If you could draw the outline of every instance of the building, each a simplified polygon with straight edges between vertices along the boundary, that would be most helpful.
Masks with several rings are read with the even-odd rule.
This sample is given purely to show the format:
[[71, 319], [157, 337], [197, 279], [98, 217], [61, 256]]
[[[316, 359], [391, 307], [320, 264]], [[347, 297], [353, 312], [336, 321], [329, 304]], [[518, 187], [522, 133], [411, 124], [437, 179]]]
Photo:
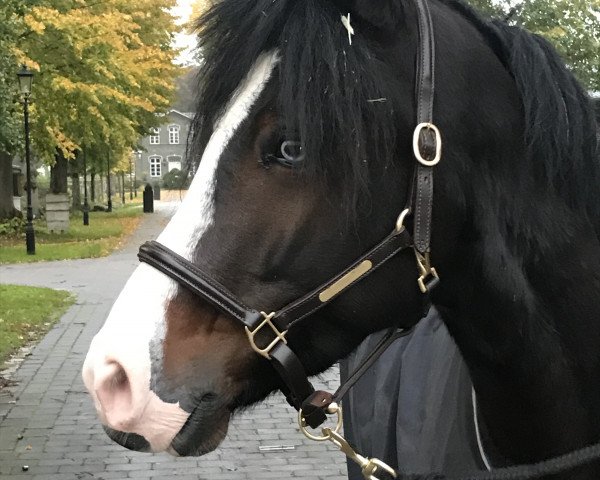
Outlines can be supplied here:
[[136, 179], [145, 183], [159, 183], [166, 173], [176, 168], [180, 170], [185, 167], [186, 161], [187, 139], [194, 113], [171, 110], [166, 114], [165, 122], [158, 127], [152, 129], [149, 136], [143, 138], [140, 143], [142, 148], [137, 154], [135, 171]]

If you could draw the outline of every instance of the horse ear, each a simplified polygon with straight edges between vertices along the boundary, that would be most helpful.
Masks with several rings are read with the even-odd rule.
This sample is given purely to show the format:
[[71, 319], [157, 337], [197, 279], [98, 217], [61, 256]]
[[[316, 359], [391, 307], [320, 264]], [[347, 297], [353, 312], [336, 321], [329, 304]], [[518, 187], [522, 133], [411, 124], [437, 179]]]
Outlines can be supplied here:
[[333, 0], [343, 14], [350, 13], [352, 18], [359, 19], [368, 23], [375, 27], [387, 30], [392, 30], [396, 28], [403, 11], [402, 4], [402, 0]]

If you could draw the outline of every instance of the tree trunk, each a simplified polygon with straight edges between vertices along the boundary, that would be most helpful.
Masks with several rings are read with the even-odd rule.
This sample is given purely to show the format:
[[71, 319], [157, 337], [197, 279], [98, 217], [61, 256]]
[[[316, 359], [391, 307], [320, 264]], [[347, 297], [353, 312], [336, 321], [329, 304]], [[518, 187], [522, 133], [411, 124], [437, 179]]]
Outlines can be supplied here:
[[20, 216], [20, 212], [14, 208], [13, 199], [13, 183], [12, 160], [12, 156], [5, 152], [0, 151], [0, 220], [12, 218], [16, 216]]
[[81, 152], [78, 152], [76, 158], [69, 163], [69, 167], [71, 180], [72, 206], [72, 211], [74, 212], [82, 210], [81, 197], [80, 169], [82, 169], [81, 156]]
[[91, 202], [94, 203], [95, 201], [95, 185], [96, 173], [94, 169], [93, 168], [90, 172], [90, 188]]
[[67, 194], [68, 192], [67, 184], [68, 170], [68, 160], [63, 156], [62, 152], [58, 151], [55, 156], [55, 164], [51, 168], [50, 193], [57, 194]]
[[81, 210], [81, 193], [79, 173], [72, 173], [71, 176], [72, 182], [71, 186], [72, 194], [72, 210], [73, 212]]
[[99, 174], [99, 201], [100, 203], [104, 203], [104, 180], [102, 174]]
[[120, 179], [121, 192], [121, 196], [122, 204], [125, 204], [125, 176], [124, 172], [121, 172]]

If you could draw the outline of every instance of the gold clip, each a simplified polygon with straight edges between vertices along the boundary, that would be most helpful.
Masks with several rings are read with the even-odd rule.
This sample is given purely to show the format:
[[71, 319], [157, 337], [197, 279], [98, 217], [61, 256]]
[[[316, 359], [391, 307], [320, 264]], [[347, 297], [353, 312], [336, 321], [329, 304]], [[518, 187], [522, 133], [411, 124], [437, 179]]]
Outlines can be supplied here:
[[429, 253], [425, 253], [424, 256], [415, 249], [415, 253], [417, 264], [420, 274], [420, 275], [417, 281], [420, 289], [423, 294], [428, 293], [428, 288], [425, 282], [430, 276], [438, 280], [440, 279], [436, 271], [436, 269], [431, 266], [430, 261]]
[[[275, 316], [275, 311], [268, 314], [264, 312], [260, 312], [264, 319], [254, 330], [250, 330], [247, 326], [245, 328], [249, 341], [253, 350], [265, 358], [270, 359], [270, 351], [275, 347], [277, 343], [281, 341], [287, 345], [287, 341], [285, 338], [287, 331], [280, 332], [271, 320]], [[264, 348], [259, 348], [256, 343], [255, 338], [256, 334], [267, 324], [276, 336], [276, 337], [271, 343]]]
[[363, 476], [366, 480], [379, 480], [376, 474], [380, 471], [384, 471], [395, 479], [397, 475], [393, 468], [378, 459], [365, 457], [357, 453], [343, 437], [338, 433], [328, 428], [324, 428], [323, 431], [324, 436], [338, 447], [349, 459], [358, 464], [361, 469]]

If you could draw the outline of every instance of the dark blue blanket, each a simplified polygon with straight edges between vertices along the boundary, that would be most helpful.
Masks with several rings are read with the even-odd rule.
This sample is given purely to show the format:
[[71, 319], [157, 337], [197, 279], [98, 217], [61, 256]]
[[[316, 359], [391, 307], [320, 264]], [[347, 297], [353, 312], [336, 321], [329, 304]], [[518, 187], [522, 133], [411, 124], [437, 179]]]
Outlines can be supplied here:
[[[419, 324], [411, 335], [397, 340], [350, 392], [344, 401], [345, 435], [362, 455], [381, 459], [402, 473], [422, 473], [435, 471], [450, 474], [458, 474], [484, 468], [479, 452], [475, 431], [469, 374], [456, 346], [436, 312], [432, 310]], [[366, 339], [350, 357], [341, 364], [342, 381], [377, 344], [383, 334], [374, 334]], [[354, 464], [349, 464], [349, 480], [360, 480], [364, 478]]]

